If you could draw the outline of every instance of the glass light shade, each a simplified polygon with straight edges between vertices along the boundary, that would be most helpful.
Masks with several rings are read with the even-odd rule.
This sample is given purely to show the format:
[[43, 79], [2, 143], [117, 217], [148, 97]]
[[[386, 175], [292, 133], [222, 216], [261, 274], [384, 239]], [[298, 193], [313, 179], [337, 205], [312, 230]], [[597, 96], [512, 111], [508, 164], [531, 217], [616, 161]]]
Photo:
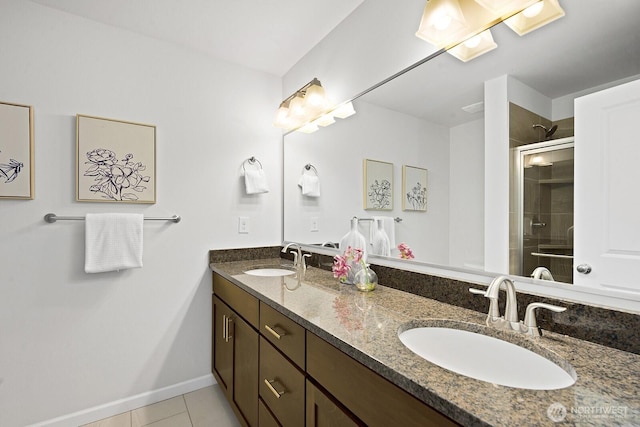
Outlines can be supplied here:
[[288, 118], [289, 108], [283, 104], [281, 104], [276, 113], [276, 114], [273, 125], [276, 127], [286, 129], [289, 127], [288, 124], [289, 123]]
[[305, 111], [304, 107], [305, 103], [302, 94], [299, 93], [290, 101], [289, 106], [288, 117], [294, 119], [299, 119], [305, 117]]
[[508, 17], [540, 1], [541, 0], [474, 0], [479, 4], [493, 13], [502, 17]]
[[486, 30], [470, 38], [456, 46], [448, 50], [448, 53], [464, 62], [466, 62], [494, 49], [498, 46], [494, 41], [490, 30]]
[[420, 24], [416, 36], [434, 45], [440, 49], [452, 43], [466, 28], [465, 18], [457, 0], [428, 0], [425, 6]]
[[332, 114], [328, 113], [321, 116], [313, 122], [311, 122], [319, 126], [325, 127], [335, 123], [335, 120]]
[[[419, 29], [415, 36], [423, 39], [439, 48], [449, 49], [489, 28], [502, 20], [503, 16], [499, 15], [484, 7], [475, 0], [429, 0], [425, 6]], [[449, 26], [440, 25], [448, 22]], [[530, 3], [536, 0], [525, 0]]]
[[510, 27], [515, 32], [521, 36], [526, 34], [539, 28], [564, 16], [565, 14], [564, 10], [560, 7], [558, 0], [542, 0], [543, 5], [541, 10], [537, 14], [535, 13], [540, 6], [536, 4], [504, 21], [506, 25]]
[[352, 102], [347, 102], [331, 112], [333, 116], [339, 118], [343, 119], [355, 114], [356, 112], [353, 106]]
[[298, 129], [297, 130], [297, 131], [305, 133], [312, 133], [318, 130], [319, 128], [317, 125], [312, 122], [310, 123], [308, 123]]
[[321, 111], [325, 109], [327, 103], [325, 91], [318, 80], [315, 78], [313, 83], [310, 87], [306, 89], [306, 93], [304, 98], [305, 102], [305, 108], [309, 111]]

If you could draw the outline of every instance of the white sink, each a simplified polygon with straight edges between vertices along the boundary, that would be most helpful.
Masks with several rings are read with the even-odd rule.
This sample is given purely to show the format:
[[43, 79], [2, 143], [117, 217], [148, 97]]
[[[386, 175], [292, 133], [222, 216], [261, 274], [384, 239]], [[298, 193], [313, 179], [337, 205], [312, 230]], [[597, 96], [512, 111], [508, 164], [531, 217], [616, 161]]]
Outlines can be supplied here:
[[283, 268], [277, 268], [257, 268], [245, 271], [243, 273], [254, 276], [271, 277], [294, 275], [296, 271]]
[[406, 347], [423, 358], [441, 367], [465, 376], [495, 384], [516, 388], [538, 390], [552, 390], [565, 388], [575, 384], [575, 377], [567, 371], [541, 355], [512, 343], [470, 331], [444, 327], [416, 327], [400, 333], [399, 338]]

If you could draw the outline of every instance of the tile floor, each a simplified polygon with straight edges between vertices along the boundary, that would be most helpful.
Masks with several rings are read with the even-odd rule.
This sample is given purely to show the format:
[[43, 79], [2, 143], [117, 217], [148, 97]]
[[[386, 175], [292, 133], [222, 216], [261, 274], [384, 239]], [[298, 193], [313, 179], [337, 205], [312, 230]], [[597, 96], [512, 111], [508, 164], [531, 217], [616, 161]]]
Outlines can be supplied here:
[[179, 396], [105, 419], [88, 424], [82, 427], [208, 427], [236, 427], [240, 425], [217, 384], [212, 386], [204, 388]]

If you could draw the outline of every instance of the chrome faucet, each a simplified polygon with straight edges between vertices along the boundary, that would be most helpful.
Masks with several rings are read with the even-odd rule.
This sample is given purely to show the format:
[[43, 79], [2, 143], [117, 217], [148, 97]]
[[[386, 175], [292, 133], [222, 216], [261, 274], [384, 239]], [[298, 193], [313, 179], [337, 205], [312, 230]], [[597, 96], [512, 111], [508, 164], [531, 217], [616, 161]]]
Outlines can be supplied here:
[[[540, 331], [537, 325], [535, 314], [536, 308], [544, 308], [556, 312], [563, 312], [567, 308], [539, 302], [528, 304], [525, 314], [524, 322], [518, 321], [517, 296], [515, 286], [512, 280], [505, 276], [499, 276], [494, 279], [485, 292], [479, 289], [471, 288], [468, 290], [475, 294], [480, 294], [490, 299], [489, 311], [486, 321], [487, 326], [493, 327], [498, 329], [511, 330], [533, 336], [541, 336]], [[499, 310], [499, 290], [504, 287], [507, 294], [505, 310], [505, 315], [501, 316]]]
[[536, 268], [535, 268], [532, 273], [530, 277], [534, 279], [539, 279], [543, 280], [554, 281], [553, 277], [551, 273], [546, 267], [540, 266]]
[[290, 242], [280, 251], [285, 254], [290, 247], [294, 247], [295, 250], [288, 251], [294, 255], [294, 259], [293, 264], [296, 269], [302, 268], [303, 271], [306, 271], [306, 265], [305, 258], [312, 256], [309, 254], [302, 254], [302, 250], [300, 245], [294, 242]]
[[[501, 329], [514, 329], [519, 328], [519, 323], [517, 311], [517, 300], [515, 286], [513, 282], [506, 276], [499, 276], [493, 280], [487, 289], [485, 296], [490, 299], [489, 314], [487, 318], [487, 325], [497, 327]], [[507, 295], [504, 317], [500, 316], [499, 309], [499, 290], [504, 287]]]

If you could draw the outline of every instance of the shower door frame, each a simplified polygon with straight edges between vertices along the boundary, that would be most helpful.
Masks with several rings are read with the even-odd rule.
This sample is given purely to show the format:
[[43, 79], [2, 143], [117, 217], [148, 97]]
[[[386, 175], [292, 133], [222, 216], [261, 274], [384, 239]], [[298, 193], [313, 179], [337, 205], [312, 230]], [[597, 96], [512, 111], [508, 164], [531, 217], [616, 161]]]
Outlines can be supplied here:
[[524, 157], [527, 155], [551, 151], [561, 149], [575, 148], [575, 136], [562, 138], [519, 146], [514, 148], [515, 163], [513, 168], [517, 171], [516, 176], [516, 194], [514, 195], [517, 199], [517, 239], [518, 275], [524, 276], [524, 180]]

